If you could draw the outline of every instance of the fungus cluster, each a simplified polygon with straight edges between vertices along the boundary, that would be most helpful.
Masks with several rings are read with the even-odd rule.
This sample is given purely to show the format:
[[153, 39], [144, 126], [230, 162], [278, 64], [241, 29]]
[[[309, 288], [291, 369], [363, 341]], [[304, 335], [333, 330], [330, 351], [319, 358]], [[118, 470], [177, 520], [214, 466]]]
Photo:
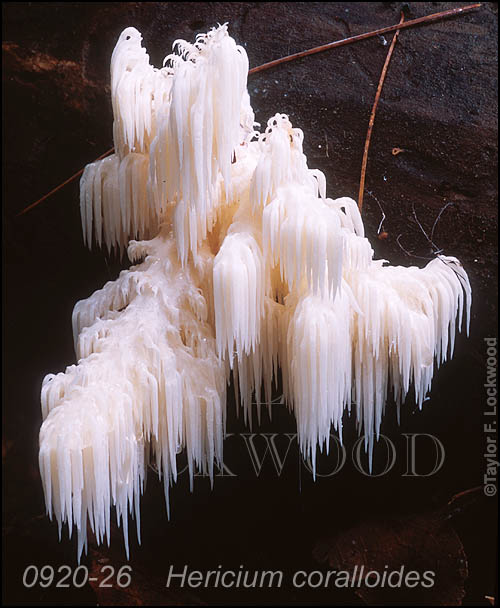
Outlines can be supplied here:
[[73, 328], [78, 364], [44, 378], [41, 395], [43, 422], [40, 433], [40, 467], [48, 515], [78, 531], [78, 558], [87, 542], [87, 521], [98, 542], [109, 536], [112, 505], [122, 526], [128, 555], [128, 513], [134, 515], [140, 540], [139, 500], [145, 484], [148, 463], [153, 460], [164, 483], [166, 497], [177, 475], [177, 455], [185, 449], [191, 480], [198, 469], [213, 477], [214, 464], [221, 464], [226, 418], [226, 390], [232, 376], [247, 422], [251, 425], [254, 402], [259, 417], [262, 403], [271, 403], [273, 384], [280, 374], [286, 403], [296, 416], [300, 449], [315, 467], [316, 450], [327, 449], [332, 426], [341, 435], [346, 412], [353, 410], [370, 458], [387, 400], [391, 395], [399, 408], [412, 386], [420, 408], [430, 388], [434, 370], [453, 353], [455, 333], [465, 315], [468, 332], [471, 292], [467, 275], [456, 258], [439, 256], [423, 268], [392, 267], [374, 257], [356, 204], [351, 198], [328, 199], [324, 174], [308, 167], [302, 148], [303, 134], [282, 113], [274, 116], [263, 133], [258, 132], [247, 91], [248, 58], [222, 25], [199, 37], [194, 44], [178, 40], [160, 70], [151, 66], [137, 29], [127, 28], [119, 38], [110, 61], [115, 154], [87, 166], [79, 184], [84, 242], [121, 253], [125, 248], [133, 265], [73, 309]]

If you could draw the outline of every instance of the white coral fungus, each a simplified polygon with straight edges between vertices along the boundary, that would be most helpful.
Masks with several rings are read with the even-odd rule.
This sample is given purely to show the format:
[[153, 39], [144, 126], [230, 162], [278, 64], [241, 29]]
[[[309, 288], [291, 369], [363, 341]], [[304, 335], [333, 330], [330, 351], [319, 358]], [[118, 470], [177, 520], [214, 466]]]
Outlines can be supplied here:
[[296, 415], [300, 450], [314, 465], [317, 448], [327, 447], [332, 426], [341, 434], [345, 411], [353, 408], [370, 457], [388, 396], [392, 395], [399, 409], [412, 385], [419, 408], [430, 389], [434, 368], [453, 354], [456, 324], [460, 329], [465, 311], [468, 332], [471, 291], [466, 273], [456, 258], [440, 256], [423, 268], [392, 267], [375, 260], [356, 204], [351, 198], [327, 199], [324, 174], [308, 168], [302, 149], [303, 134], [282, 114], [271, 118], [264, 133], [257, 133], [246, 87], [248, 62], [245, 50], [235, 44], [224, 25], [198, 37], [194, 44], [177, 40], [162, 69], [151, 67], [138, 30], [129, 27], [121, 34], [111, 58], [111, 77], [115, 154], [87, 166], [81, 180], [81, 215], [85, 242], [127, 252], [135, 266], [74, 307], [73, 326], [78, 364], [44, 379], [42, 390], [43, 423], [40, 434], [40, 466], [48, 514], [78, 531], [78, 558], [87, 542], [87, 521], [99, 542], [110, 535], [111, 506], [122, 523], [128, 555], [128, 513], [135, 515], [139, 535], [139, 502], [150, 460], [154, 461], [167, 491], [177, 476], [176, 457], [185, 448], [192, 480], [197, 469], [212, 475], [214, 464], [221, 464], [228, 377], [232, 370], [248, 423], [252, 421], [252, 399], [271, 401], [272, 384], [281, 369], [285, 400]]

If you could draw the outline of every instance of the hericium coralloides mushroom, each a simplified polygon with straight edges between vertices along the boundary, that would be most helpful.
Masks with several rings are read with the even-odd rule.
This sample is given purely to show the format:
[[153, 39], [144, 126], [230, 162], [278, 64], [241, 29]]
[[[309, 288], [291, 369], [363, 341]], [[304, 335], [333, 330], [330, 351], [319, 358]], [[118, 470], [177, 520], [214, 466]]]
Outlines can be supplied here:
[[302, 148], [303, 134], [283, 113], [273, 116], [262, 133], [258, 131], [247, 90], [248, 59], [245, 50], [234, 42], [224, 24], [188, 43], [179, 39], [160, 70], [151, 66], [139, 32], [129, 27], [120, 35], [110, 62], [115, 153], [86, 167], [79, 186], [84, 243], [126, 253], [133, 265], [73, 309], [73, 330], [78, 364], [44, 378], [41, 395], [43, 422], [40, 433], [40, 468], [48, 514], [78, 530], [78, 558], [87, 542], [87, 521], [99, 542], [110, 537], [111, 506], [121, 521], [128, 555], [128, 512], [134, 514], [140, 539], [139, 499], [144, 487], [148, 463], [154, 461], [167, 493], [177, 477], [177, 453], [186, 450], [191, 480], [198, 469], [213, 478], [214, 465], [221, 465], [226, 421], [226, 390], [232, 376], [248, 423], [252, 422], [252, 402], [271, 402], [274, 382], [280, 373], [286, 403], [296, 417], [300, 449], [314, 468], [317, 450], [327, 447], [332, 427], [341, 436], [346, 412], [353, 411], [370, 458], [389, 394], [399, 407], [411, 389], [420, 408], [430, 389], [435, 369], [453, 354], [456, 328], [469, 327], [471, 292], [468, 276], [456, 258], [439, 255], [423, 268], [391, 266], [384, 260], [376, 260], [354, 199], [326, 197], [326, 179], [320, 171], [309, 168]]

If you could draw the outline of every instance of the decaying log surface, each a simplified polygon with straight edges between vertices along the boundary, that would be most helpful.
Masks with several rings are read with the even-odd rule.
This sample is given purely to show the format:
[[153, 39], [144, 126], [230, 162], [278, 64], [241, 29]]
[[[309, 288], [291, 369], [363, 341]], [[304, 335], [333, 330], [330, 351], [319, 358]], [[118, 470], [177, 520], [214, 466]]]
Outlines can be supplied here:
[[[348, 467], [339, 475], [313, 484], [303, 468], [300, 493], [296, 466], [278, 479], [271, 465], [258, 479], [250, 466], [236, 477], [217, 479], [213, 494], [202, 479], [191, 497], [183, 480], [173, 495], [173, 522], [167, 525], [160, 488], [153, 478], [142, 504], [144, 544], [131, 550], [141, 582], [151, 570], [151, 592], [141, 600], [135, 587], [134, 601], [156, 602], [163, 591], [155, 587], [170, 564], [194, 563], [201, 568], [240, 566], [289, 570], [318, 568], [310, 554], [315, 542], [381, 513], [413, 514], [481, 481], [484, 467], [483, 433], [485, 336], [496, 336], [497, 202], [497, 3], [485, 3], [480, 10], [465, 16], [401, 32], [390, 65], [375, 120], [368, 163], [363, 213], [368, 233], [378, 256], [403, 265], [422, 265], [434, 253], [418, 222], [439, 249], [460, 259], [469, 273], [474, 295], [471, 338], [458, 340], [456, 359], [437, 374], [430, 402], [420, 414], [407, 407], [401, 428], [388, 421], [382, 431], [394, 439], [403, 457], [406, 449], [401, 433], [434, 433], [446, 447], [446, 464], [438, 475], [420, 479], [403, 478], [404, 462], [389, 476], [370, 480]], [[89, 586], [78, 592], [22, 588], [22, 573], [28, 564], [76, 565], [74, 545], [66, 540], [59, 546], [55, 527], [45, 517], [37, 461], [37, 436], [40, 424], [39, 391], [44, 373], [62, 369], [74, 360], [70, 318], [73, 304], [116, 275], [121, 263], [82, 246], [76, 181], [23, 217], [15, 214], [112, 146], [109, 62], [118, 33], [131, 24], [141, 30], [152, 61], [159, 66], [176, 38], [189, 39], [218, 23], [229, 22], [230, 33], [246, 47], [252, 67], [278, 57], [400, 21], [401, 2], [350, 3], [7, 3], [3, 3], [4, 193], [6, 285], [6, 376], [3, 465], [6, 481], [4, 535], [7, 561], [4, 590], [6, 603], [113, 603]], [[391, 35], [297, 60], [249, 77], [249, 90], [257, 120], [263, 123], [276, 112], [288, 113], [294, 125], [303, 129], [309, 165], [326, 172], [328, 196], [357, 196], [364, 142], [372, 104]], [[475, 604], [494, 592], [494, 535], [492, 502], [481, 502], [457, 517], [457, 525], [470, 566], [465, 598]], [[164, 595], [164, 601], [184, 603], [222, 601], [338, 603], [346, 599], [327, 590], [302, 592], [286, 587], [272, 593], [203, 591], [193, 595]], [[451, 8], [464, 3], [407, 2], [407, 19]], [[264, 431], [294, 433], [293, 422], [284, 411]], [[234, 470], [248, 460], [247, 451], [235, 447], [225, 451]], [[86, 563], [91, 566], [122, 551], [118, 534], [111, 554], [92, 552]], [[383, 239], [376, 238], [383, 208], [385, 214]], [[229, 421], [233, 432], [245, 430], [238, 423]], [[345, 440], [349, 448], [355, 440], [354, 430]]]

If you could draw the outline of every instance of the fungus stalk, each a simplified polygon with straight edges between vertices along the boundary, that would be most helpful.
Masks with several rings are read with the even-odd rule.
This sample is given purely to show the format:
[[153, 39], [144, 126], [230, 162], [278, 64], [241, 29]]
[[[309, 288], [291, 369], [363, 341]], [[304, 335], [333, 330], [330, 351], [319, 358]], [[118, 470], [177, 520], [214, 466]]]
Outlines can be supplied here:
[[420, 409], [430, 389], [434, 369], [453, 355], [456, 328], [469, 327], [471, 291], [467, 275], [457, 259], [440, 255], [423, 268], [394, 267], [374, 258], [356, 202], [349, 198], [328, 199], [324, 174], [309, 167], [302, 149], [303, 135], [282, 113], [271, 117], [263, 134], [258, 132], [246, 87], [248, 58], [222, 25], [199, 37], [194, 44], [178, 40], [160, 70], [151, 66], [137, 29], [127, 28], [119, 38], [110, 61], [115, 154], [86, 166], [79, 189], [84, 243], [127, 254], [133, 265], [73, 309], [73, 329], [78, 363], [44, 379], [41, 395], [43, 422], [40, 433], [40, 468], [48, 515], [78, 531], [78, 559], [86, 546], [88, 523], [98, 543], [109, 538], [112, 506], [122, 527], [128, 556], [128, 514], [134, 515], [140, 540], [139, 502], [150, 461], [154, 461], [167, 493], [177, 476], [176, 454], [185, 449], [191, 482], [198, 469], [213, 477], [214, 465], [221, 465], [226, 419], [226, 390], [232, 374], [248, 424], [252, 424], [252, 402], [271, 402], [272, 384], [281, 373], [286, 403], [296, 416], [300, 450], [315, 465], [316, 450], [328, 449], [331, 426], [341, 435], [347, 412], [353, 410], [370, 459], [388, 397], [393, 396], [398, 408], [412, 388]]

